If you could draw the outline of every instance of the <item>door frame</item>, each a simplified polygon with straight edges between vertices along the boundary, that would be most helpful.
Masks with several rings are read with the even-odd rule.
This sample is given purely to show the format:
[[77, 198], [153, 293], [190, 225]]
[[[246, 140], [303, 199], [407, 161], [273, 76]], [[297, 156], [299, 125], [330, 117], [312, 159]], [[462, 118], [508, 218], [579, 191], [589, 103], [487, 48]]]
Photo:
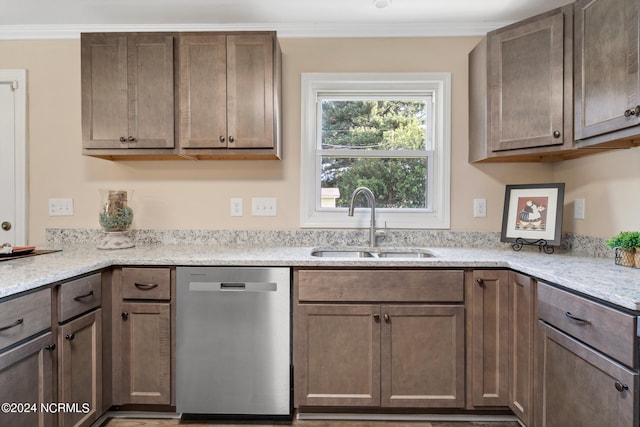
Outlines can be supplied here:
[[14, 152], [15, 168], [14, 172], [15, 192], [15, 218], [13, 226], [15, 227], [15, 245], [26, 245], [28, 237], [28, 200], [27, 193], [28, 189], [27, 150], [27, 71], [24, 69], [0, 69], [0, 84], [12, 84], [15, 92], [15, 114], [14, 118], [15, 122]]

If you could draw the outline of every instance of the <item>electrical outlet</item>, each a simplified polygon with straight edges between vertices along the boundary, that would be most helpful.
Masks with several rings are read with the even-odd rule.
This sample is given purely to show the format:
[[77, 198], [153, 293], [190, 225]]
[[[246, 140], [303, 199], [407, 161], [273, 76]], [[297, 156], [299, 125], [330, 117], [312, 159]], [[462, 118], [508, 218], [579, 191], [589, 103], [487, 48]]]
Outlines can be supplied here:
[[474, 199], [474, 217], [485, 217], [487, 216], [487, 212], [486, 199], [482, 198], [476, 198], [478, 199]]
[[575, 199], [574, 204], [574, 219], [579, 219], [584, 220], [585, 218], [585, 199], [581, 198], [582, 199]]
[[73, 199], [69, 198], [55, 198], [53, 199], [48, 199], [48, 208], [49, 216], [73, 216]]
[[252, 216], [276, 216], [276, 198], [252, 198]]
[[242, 198], [231, 198], [230, 201], [230, 215], [233, 217], [239, 217], [243, 216], [243, 202]]

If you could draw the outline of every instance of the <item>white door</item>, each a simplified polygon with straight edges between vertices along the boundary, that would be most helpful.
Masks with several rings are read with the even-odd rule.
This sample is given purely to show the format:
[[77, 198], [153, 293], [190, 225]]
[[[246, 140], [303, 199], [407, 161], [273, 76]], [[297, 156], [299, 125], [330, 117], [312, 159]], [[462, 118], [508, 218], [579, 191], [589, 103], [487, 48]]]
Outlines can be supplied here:
[[18, 246], [27, 244], [26, 199], [26, 76], [26, 70], [0, 70], [0, 246], [5, 243]]

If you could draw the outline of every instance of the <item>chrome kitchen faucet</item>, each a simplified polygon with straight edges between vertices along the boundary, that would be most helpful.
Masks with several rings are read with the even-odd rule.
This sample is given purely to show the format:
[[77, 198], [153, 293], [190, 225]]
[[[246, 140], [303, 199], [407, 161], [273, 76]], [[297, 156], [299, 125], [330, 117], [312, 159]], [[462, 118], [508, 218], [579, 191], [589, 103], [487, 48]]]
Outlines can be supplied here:
[[358, 187], [352, 193], [349, 205], [348, 213], [349, 217], [354, 215], [355, 201], [356, 197], [360, 194], [364, 194], [368, 202], [371, 211], [370, 228], [370, 247], [377, 247], [376, 222], [376, 214], [375, 212], [376, 208], [375, 197], [373, 193], [369, 188], [365, 187]]

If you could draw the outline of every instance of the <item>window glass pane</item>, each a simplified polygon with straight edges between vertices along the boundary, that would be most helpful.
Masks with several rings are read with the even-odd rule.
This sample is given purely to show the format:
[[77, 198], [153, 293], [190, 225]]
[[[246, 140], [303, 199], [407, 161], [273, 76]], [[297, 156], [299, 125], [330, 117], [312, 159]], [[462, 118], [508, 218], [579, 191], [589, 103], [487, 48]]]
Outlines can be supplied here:
[[385, 150], [424, 150], [431, 145], [427, 138], [432, 132], [427, 128], [431, 122], [430, 118], [431, 97], [425, 97], [419, 100], [342, 100], [322, 99], [321, 149]]
[[[376, 206], [383, 208], [426, 208], [427, 176], [427, 158], [378, 158], [332, 157], [323, 155], [321, 165], [321, 206], [325, 208], [336, 207], [348, 207], [352, 192], [359, 186], [365, 186], [372, 190], [377, 199]], [[366, 199], [359, 196], [357, 206], [366, 206]]]

